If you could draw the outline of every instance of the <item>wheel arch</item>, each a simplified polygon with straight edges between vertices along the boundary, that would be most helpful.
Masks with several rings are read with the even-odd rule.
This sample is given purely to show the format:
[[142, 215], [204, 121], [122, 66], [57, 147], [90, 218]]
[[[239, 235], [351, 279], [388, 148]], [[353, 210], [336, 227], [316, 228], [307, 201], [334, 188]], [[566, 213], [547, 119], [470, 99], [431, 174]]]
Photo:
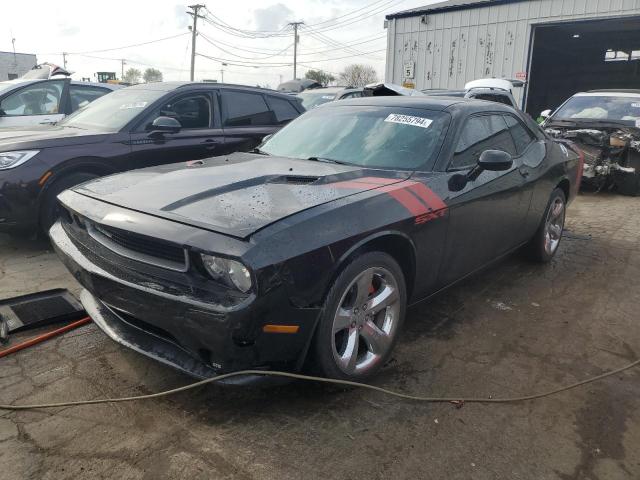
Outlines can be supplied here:
[[[63, 175], [74, 173], [87, 173], [94, 174], [98, 176], [105, 176], [118, 171], [107, 164], [104, 159], [97, 157], [81, 157], [64, 162], [49, 169], [43, 176], [40, 181], [43, 182], [39, 195], [38, 202], [38, 208], [40, 208], [42, 200], [48, 189], [52, 185]], [[48, 177], [45, 176], [50, 173]], [[45, 179], [44, 183], [42, 179]]]
[[405, 278], [405, 282], [407, 289], [407, 300], [411, 297], [415, 280], [416, 264], [416, 249], [413, 240], [407, 235], [398, 231], [381, 231], [360, 240], [344, 252], [337, 261], [330, 280], [327, 285], [324, 293], [323, 302], [335, 280], [342, 270], [357, 256], [367, 252], [378, 251], [386, 253], [396, 260], [401, 268]]
[[77, 173], [83, 173], [94, 174], [99, 177], [115, 173], [117, 173], [117, 169], [111, 168], [101, 157], [81, 157], [64, 162], [49, 169], [40, 179], [41, 186], [37, 200], [37, 217], [39, 226], [44, 201], [50, 189], [62, 176]]
[[566, 178], [563, 178], [556, 186], [555, 188], [559, 188], [560, 189], [564, 192], [567, 203], [570, 201], [571, 191], [571, 185], [570, 181]]

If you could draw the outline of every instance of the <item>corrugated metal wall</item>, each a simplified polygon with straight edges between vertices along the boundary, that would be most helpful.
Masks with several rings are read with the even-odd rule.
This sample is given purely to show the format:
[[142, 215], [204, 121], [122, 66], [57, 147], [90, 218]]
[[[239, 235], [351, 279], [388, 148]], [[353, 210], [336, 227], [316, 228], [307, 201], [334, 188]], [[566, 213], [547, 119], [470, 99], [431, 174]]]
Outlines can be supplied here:
[[16, 53], [15, 55], [11, 52], [0, 52], [0, 81], [4, 81], [9, 78], [9, 74], [13, 74], [19, 77], [23, 75], [36, 65], [36, 55]]
[[408, 62], [415, 62], [414, 82], [417, 89], [436, 88], [460, 89], [468, 81], [481, 77], [514, 78], [517, 72], [526, 72], [527, 68], [532, 25], [565, 21], [604, 18], [628, 15], [640, 15], [640, 0], [531, 0], [441, 13], [428, 14], [427, 24], [421, 22], [421, 16], [393, 19], [388, 22], [386, 81], [400, 84], [404, 83], [404, 65]]

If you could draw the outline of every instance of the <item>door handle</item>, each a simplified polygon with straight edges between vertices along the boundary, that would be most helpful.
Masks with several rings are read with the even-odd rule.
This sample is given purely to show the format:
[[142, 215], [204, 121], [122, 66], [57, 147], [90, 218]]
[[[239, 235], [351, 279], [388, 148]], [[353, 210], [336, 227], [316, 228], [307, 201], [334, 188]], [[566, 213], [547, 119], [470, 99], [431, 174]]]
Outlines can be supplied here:
[[222, 143], [220, 140], [216, 139], [211, 139], [211, 138], [203, 141], [202, 144], [208, 149], [212, 149], [216, 148], [216, 146]]
[[530, 170], [524, 167], [520, 167], [519, 170], [520, 174], [525, 178], [528, 178], [530, 175]]

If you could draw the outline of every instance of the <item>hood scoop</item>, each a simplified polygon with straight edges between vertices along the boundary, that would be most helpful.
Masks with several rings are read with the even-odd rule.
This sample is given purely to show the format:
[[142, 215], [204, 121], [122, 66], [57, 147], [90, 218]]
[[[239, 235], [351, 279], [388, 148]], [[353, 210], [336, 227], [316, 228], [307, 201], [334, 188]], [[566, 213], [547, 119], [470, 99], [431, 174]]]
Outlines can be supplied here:
[[312, 184], [318, 181], [321, 177], [315, 176], [286, 175], [285, 175], [283, 176], [275, 177], [268, 182], [271, 183], [280, 184], [299, 185], [303, 185]]

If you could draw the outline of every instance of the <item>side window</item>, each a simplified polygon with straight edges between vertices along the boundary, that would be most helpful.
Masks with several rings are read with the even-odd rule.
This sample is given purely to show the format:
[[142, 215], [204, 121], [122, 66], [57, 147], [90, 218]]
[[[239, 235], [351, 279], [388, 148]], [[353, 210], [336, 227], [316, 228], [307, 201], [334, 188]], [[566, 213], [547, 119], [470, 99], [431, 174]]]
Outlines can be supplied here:
[[110, 92], [110, 90], [98, 87], [75, 85], [71, 84], [70, 89], [71, 108], [72, 112], [87, 105], [98, 98]]
[[196, 95], [185, 96], [170, 100], [169, 102], [156, 109], [150, 117], [148, 123], [150, 123], [156, 118], [160, 116], [166, 116], [174, 118], [179, 121], [183, 129], [206, 129], [210, 127], [211, 109], [211, 103], [209, 97], [203, 94], [194, 94]]
[[527, 148], [535, 139], [531, 133], [523, 126], [521, 124], [517, 119], [510, 115], [506, 115], [504, 117], [512, 137], [516, 146], [517, 151], [519, 155], [523, 154]]
[[222, 91], [222, 103], [226, 114], [225, 127], [253, 126], [274, 125], [278, 125], [274, 112], [270, 110], [261, 94], [244, 92], [230, 91]]
[[59, 113], [61, 96], [64, 86], [64, 81], [45, 81], [21, 89], [6, 97], [0, 104], [0, 109], [4, 115], [13, 116], [47, 115]]
[[299, 113], [294, 107], [288, 100], [273, 96], [267, 96], [268, 102], [275, 115], [278, 124], [284, 124], [294, 119], [299, 116]]
[[504, 151], [514, 156], [517, 155], [514, 143], [508, 130], [505, 121], [501, 115], [493, 114], [495, 115], [488, 115], [474, 116], [469, 118], [462, 129], [455, 151], [453, 159], [450, 165], [450, 169], [460, 169], [473, 167], [476, 163], [483, 151], [492, 149]]

